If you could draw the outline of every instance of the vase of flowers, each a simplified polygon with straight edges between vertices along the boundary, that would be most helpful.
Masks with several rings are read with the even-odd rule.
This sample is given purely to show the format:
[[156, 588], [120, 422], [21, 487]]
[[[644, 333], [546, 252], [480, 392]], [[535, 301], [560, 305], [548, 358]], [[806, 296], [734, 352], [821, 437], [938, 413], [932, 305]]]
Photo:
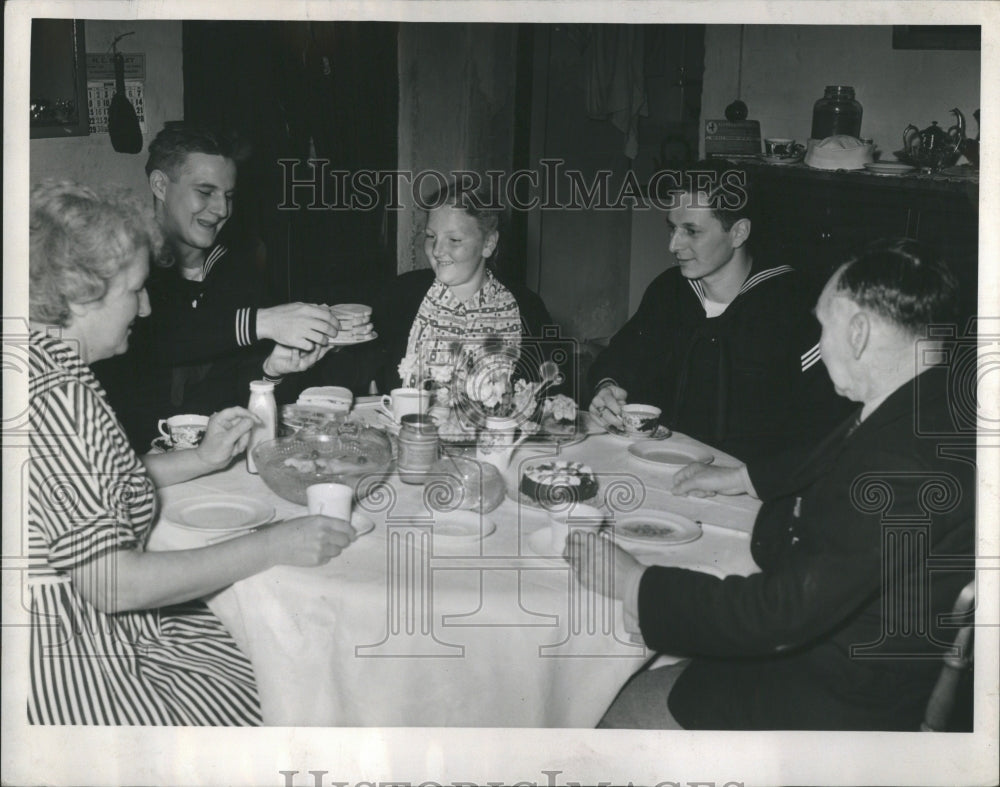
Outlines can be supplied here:
[[477, 461], [490, 463], [503, 472], [507, 469], [514, 451], [531, 435], [538, 431], [544, 391], [550, 386], [562, 382], [556, 363], [545, 361], [538, 370], [538, 380], [529, 380], [517, 373], [518, 349], [495, 340], [482, 342], [454, 343], [446, 363], [422, 364], [408, 356], [399, 366], [400, 375], [404, 382], [430, 391], [432, 396], [430, 413], [438, 424], [443, 441], [475, 445]]

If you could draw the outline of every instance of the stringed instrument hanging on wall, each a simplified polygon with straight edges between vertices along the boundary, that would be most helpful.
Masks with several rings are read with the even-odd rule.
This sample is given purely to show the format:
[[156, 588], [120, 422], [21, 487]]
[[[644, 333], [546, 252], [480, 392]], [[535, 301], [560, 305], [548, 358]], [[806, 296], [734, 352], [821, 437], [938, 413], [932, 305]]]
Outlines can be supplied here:
[[129, 32], [116, 37], [112, 44], [116, 88], [108, 109], [108, 129], [113, 149], [117, 152], [134, 154], [141, 153], [143, 146], [142, 133], [136, 111], [126, 95], [124, 76], [124, 56], [117, 51], [117, 42], [134, 32]]

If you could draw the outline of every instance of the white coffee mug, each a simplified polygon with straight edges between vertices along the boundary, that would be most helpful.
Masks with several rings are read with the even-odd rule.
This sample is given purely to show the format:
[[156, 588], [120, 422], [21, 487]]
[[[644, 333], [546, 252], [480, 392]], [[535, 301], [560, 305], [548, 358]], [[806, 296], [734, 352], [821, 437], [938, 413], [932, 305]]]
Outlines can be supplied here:
[[320, 483], [308, 486], [306, 490], [308, 508], [310, 515], [321, 515], [351, 521], [354, 491], [352, 487], [337, 483]]
[[168, 440], [173, 448], [191, 448], [197, 446], [204, 436], [209, 419], [207, 416], [192, 414], [181, 414], [165, 419], [160, 419], [158, 423], [158, 429], [161, 435]]
[[557, 554], [562, 554], [566, 546], [567, 538], [572, 530], [581, 530], [597, 532], [605, 520], [605, 515], [598, 509], [590, 505], [582, 503], [575, 503], [567, 508], [549, 512], [549, 524], [551, 544]]
[[380, 410], [387, 416], [397, 423], [400, 423], [403, 416], [411, 414], [425, 414], [428, 406], [429, 400], [428, 392], [415, 388], [397, 388], [392, 390], [390, 394], [382, 396]]

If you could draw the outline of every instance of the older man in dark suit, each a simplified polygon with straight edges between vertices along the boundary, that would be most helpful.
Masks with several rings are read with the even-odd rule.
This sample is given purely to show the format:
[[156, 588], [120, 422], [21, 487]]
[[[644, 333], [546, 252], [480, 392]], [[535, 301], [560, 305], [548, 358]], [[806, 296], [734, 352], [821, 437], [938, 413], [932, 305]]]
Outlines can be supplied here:
[[[674, 493], [698, 495], [752, 493], [764, 500], [753, 532], [752, 553], [761, 571], [750, 576], [721, 578], [679, 568], [644, 567], [607, 539], [572, 538], [567, 554], [581, 580], [623, 599], [627, 625], [633, 623], [651, 649], [691, 658], [690, 662], [636, 674], [606, 713], [601, 726], [634, 728], [916, 730], [954, 630], [940, 628], [940, 613], [950, 610], [961, 588], [971, 579], [971, 570], [934, 571], [932, 556], [970, 556], [974, 554], [975, 454], [970, 438], [956, 437], [949, 406], [949, 369], [928, 365], [927, 326], [952, 320], [957, 290], [952, 275], [912, 240], [877, 243], [841, 267], [825, 286], [815, 310], [822, 327], [821, 357], [839, 394], [861, 404], [855, 413], [813, 450], [764, 465], [731, 469], [692, 464], [676, 475]], [[594, 564], [614, 566], [614, 577], [592, 574]], [[587, 554], [593, 550], [612, 550], [611, 556]]]

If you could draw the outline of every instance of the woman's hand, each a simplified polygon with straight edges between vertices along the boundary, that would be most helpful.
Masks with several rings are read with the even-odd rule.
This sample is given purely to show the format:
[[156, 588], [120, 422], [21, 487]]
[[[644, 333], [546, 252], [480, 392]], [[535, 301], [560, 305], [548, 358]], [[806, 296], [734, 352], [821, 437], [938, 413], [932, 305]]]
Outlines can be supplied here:
[[635, 574], [644, 572], [645, 567], [630, 554], [616, 545], [608, 538], [599, 534], [576, 531], [571, 533], [567, 541], [563, 556], [570, 564], [579, 581], [587, 588], [598, 591], [605, 596], [623, 600], [625, 592]]
[[606, 384], [599, 389], [593, 398], [589, 408], [590, 413], [599, 423], [612, 426], [621, 429], [625, 428], [622, 418], [622, 408], [627, 400], [627, 391], [614, 384]]
[[204, 437], [199, 445], [195, 450], [199, 459], [211, 469], [219, 469], [226, 466], [235, 457], [246, 449], [251, 428], [262, 423], [258, 417], [244, 407], [232, 407], [217, 412], [210, 417]]
[[307, 567], [323, 565], [336, 556], [356, 538], [356, 532], [346, 520], [316, 515], [309, 515], [289, 520], [262, 531], [268, 538], [267, 549], [274, 563]]
[[333, 345], [322, 346], [318, 344], [314, 346], [312, 350], [308, 352], [277, 343], [264, 363], [263, 368], [265, 376], [278, 377], [307, 370], [332, 349], [340, 349]]

